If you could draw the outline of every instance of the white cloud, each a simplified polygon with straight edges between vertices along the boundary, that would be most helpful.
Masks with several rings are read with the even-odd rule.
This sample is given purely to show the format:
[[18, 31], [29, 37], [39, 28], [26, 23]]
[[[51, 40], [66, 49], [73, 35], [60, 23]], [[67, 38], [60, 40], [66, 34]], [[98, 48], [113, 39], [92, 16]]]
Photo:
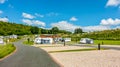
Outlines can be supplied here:
[[116, 6], [120, 5], [120, 0], [108, 0], [107, 4], [105, 5], [108, 6]]
[[118, 19], [116, 18], [115, 20], [111, 18], [107, 19], [102, 19], [100, 24], [103, 25], [110, 25], [108, 26], [112, 25], [110, 26], [115, 25], [113, 26], [117, 25], [120, 25], [120, 19]]
[[110, 26], [104, 26], [100, 25], [92, 26], [83, 26], [85, 27], [75, 25], [70, 23], [66, 21], [60, 21], [56, 23], [52, 23], [51, 26], [53, 27], [57, 27], [62, 30], [67, 30], [68, 31], [75, 32], [73, 31], [77, 28], [81, 28], [83, 31], [87, 32], [92, 31], [90, 32], [95, 31], [99, 31], [106, 30], [110, 29]]
[[0, 18], [0, 21], [7, 22], [10, 20], [7, 18]]
[[51, 26], [53, 27], [57, 27], [62, 30], [65, 30], [73, 32], [74, 30], [75, 29], [80, 27], [81, 26], [77, 26], [69, 23], [70, 22], [64, 21], [60, 21], [56, 23], [52, 23]]
[[5, 3], [6, 0], [0, 0], [1, 5], [2, 4]]
[[83, 31], [87, 32], [92, 31], [90, 32], [97, 31], [107, 30], [111, 28], [109, 26], [105, 26], [99, 25], [97, 26], [90, 26], [82, 27]]
[[33, 20], [32, 22], [36, 25], [38, 25], [39, 27], [39, 25], [43, 27], [45, 27], [45, 22], [44, 22], [37, 20]]
[[34, 14], [37, 16], [43, 18], [45, 16], [37, 13], [36, 13]]
[[31, 20], [27, 19], [22, 19], [22, 22], [27, 23], [25, 24], [32, 25], [33, 24]]
[[0, 10], [0, 14], [2, 14], [4, 12]]
[[71, 16], [70, 21], [76, 21], [79, 20], [75, 17], [72, 17]]
[[22, 15], [24, 18], [32, 19], [35, 18], [33, 15], [26, 13], [23, 12]]
[[26, 19], [22, 19], [22, 22], [27, 23], [25, 24], [32, 25], [45, 27], [45, 22], [44, 22], [37, 20], [32, 20]]

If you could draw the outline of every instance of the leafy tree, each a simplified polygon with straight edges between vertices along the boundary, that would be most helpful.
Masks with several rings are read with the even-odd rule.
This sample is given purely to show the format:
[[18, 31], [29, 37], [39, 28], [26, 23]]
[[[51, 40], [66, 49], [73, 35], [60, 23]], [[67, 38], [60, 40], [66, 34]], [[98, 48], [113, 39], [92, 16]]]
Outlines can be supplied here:
[[41, 34], [48, 34], [46, 29], [41, 29]]
[[31, 29], [30, 29], [32, 34], [38, 34], [39, 32], [39, 28], [37, 27], [31, 27]]
[[82, 33], [83, 32], [81, 28], [76, 28], [74, 32], [76, 34]]
[[57, 34], [59, 31], [58, 27], [54, 27], [51, 29], [53, 34]]

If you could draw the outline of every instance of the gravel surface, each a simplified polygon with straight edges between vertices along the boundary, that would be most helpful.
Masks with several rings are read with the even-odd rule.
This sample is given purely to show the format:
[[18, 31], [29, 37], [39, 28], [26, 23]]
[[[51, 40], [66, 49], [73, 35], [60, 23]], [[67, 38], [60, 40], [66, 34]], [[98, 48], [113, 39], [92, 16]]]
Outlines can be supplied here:
[[118, 50], [104, 50], [98, 51], [99, 50], [95, 51], [89, 51], [75, 52], [70, 52], [56, 53], [51, 53], [51, 55], [55, 58], [66, 67], [120, 67], [120, 51]]
[[39, 47], [41, 48], [47, 51], [47, 52], [51, 51], [55, 51], [66, 50], [70, 50], [79, 49], [83, 49], [92, 48], [94, 47], [87, 47], [75, 46], [57, 46], [55, 47]]

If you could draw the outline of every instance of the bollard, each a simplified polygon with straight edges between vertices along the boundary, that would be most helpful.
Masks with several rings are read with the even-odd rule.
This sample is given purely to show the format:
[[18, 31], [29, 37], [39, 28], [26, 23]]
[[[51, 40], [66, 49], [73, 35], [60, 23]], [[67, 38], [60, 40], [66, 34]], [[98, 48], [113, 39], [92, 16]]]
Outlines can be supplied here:
[[64, 41], [64, 47], [65, 45], [65, 39]]
[[98, 50], [100, 50], [100, 43], [98, 43]]

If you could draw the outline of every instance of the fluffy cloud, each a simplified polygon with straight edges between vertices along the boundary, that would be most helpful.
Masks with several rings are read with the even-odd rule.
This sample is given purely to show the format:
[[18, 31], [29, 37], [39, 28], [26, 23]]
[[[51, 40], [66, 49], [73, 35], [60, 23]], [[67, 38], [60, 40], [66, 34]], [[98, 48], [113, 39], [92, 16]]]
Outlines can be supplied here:
[[99, 25], [97, 26], [90, 26], [82, 27], [83, 31], [87, 32], [92, 31], [90, 32], [97, 31], [107, 30], [111, 28], [109, 26], [105, 26]]
[[0, 21], [7, 22], [10, 20], [7, 18], [0, 18]]
[[25, 24], [32, 25], [33, 24], [31, 20], [27, 19], [22, 19], [22, 22], [27, 23]]
[[35, 18], [33, 15], [26, 13], [23, 12], [22, 15], [24, 18], [32, 19]]
[[0, 14], [2, 14], [4, 12], [0, 10]]
[[2, 4], [5, 3], [6, 0], [0, 0], [1, 5]]
[[45, 16], [37, 13], [36, 13], [34, 14], [37, 16], [43, 18]]
[[108, 0], [107, 4], [105, 5], [108, 6], [116, 6], [120, 5], [120, 0]]
[[72, 17], [71, 16], [70, 21], [76, 21], [79, 20], [75, 17]]
[[45, 22], [44, 22], [37, 20], [33, 20], [32, 22], [36, 25], [41, 25], [39, 26], [45, 27]]
[[29, 25], [41, 26], [44, 27], [45, 25], [45, 23], [41, 21], [37, 20], [32, 20], [26, 19], [22, 19], [22, 23], [23, 22]]
[[66, 21], [60, 21], [56, 23], [52, 23], [51, 26], [53, 27], [57, 27], [62, 30], [67, 30], [68, 31], [75, 32], [73, 31], [77, 28], [79, 28], [83, 29], [83, 31], [87, 32], [92, 31], [90, 32], [95, 31], [99, 31], [106, 30], [110, 29], [110, 26], [104, 26], [100, 25], [94, 26], [85, 26], [85, 27], [74, 25]]
[[62, 30], [72, 31], [73, 33], [74, 29], [79, 28], [80, 27], [75, 25], [68, 23], [70, 22], [64, 21], [60, 21], [56, 23], [52, 23], [51, 26], [53, 27], [57, 27]]
[[110, 26], [115, 25], [113, 26], [117, 25], [120, 25], [120, 19], [118, 19], [116, 18], [115, 20], [111, 18], [107, 19], [102, 19], [100, 24], [103, 25], [109, 25]]

